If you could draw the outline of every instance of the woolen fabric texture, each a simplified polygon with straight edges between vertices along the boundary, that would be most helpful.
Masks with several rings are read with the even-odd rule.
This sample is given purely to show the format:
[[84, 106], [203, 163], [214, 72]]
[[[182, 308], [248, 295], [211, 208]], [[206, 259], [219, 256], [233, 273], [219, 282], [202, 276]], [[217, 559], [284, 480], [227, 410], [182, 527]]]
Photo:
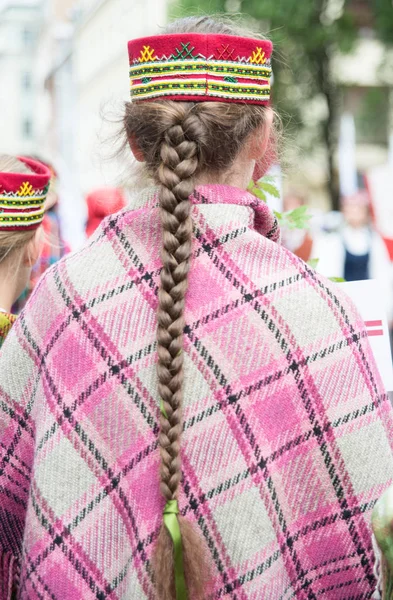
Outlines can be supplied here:
[[[244, 600], [334, 599], [370, 599], [376, 587], [370, 524], [371, 510], [393, 478], [392, 412], [373, 359], [363, 323], [353, 305], [340, 289], [279, 245], [277, 223], [264, 204], [242, 189], [218, 185], [198, 187], [192, 198], [194, 229], [193, 253], [186, 307], [184, 431], [181, 444], [183, 477], [179, 502], [181, 512], [194, 522], [205, 540], [213, 571], [213, 598]], [[20, 600], [156, 600], [151, 564], [152, 553], [162, 519], [164, 501], [159, 492], [158, 400], [156, 369], [156, 315], [160, 265], [160, 228], [157, 193], [153, 190], [138, 196], [133, 207], [106, 219], [83, 249], [61, 260], [44, 275], [2, 348], [0, 376], [0, 496], [1, 600], [9, 600], [13, 585]]]

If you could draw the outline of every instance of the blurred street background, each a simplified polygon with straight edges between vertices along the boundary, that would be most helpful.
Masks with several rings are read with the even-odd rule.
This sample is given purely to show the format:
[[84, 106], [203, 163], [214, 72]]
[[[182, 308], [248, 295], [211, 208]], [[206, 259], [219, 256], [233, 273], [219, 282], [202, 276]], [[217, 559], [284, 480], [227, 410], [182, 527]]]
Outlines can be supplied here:
[[85, 238], [87, 220], [107, 196], [116, 208], [132, 189], [132, 177], [125, 175], [132, 159], [110, 158], [116, 149], [115, 133], [122, 115], [122, 104], [129, 96], [127, 40], [161, 31], [169, 19], [189, 14], [230, 13], [256, 33], [271, 38], [275, 46], [273, 65], [273, 104], [282, 121], [283, 141], [279, 157], [270, 174], [279, 190], [279, 198], [272, 198], [276, 210], [292, 210], [305, 205], [310, 206], [313, 217], [308, 231], [288, 229], [283, 241], [306, 260], [319, 258], [326, 275], [349, 278], [380, 278], [389, 296], [389, 319], [393, 314], [393, 8], [391, 0], [0, 0], [0, 152], [38, 156], [52, 164], [57, 174], [56, 185], [62, 234], [70, 249], [78, 248]]

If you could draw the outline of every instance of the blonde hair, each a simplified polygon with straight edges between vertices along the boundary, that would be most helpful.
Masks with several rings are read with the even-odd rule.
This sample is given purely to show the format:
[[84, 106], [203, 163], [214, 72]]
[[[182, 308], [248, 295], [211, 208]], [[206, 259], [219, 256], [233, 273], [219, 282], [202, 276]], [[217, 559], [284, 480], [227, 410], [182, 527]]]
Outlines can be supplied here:
[[[183, 428], [182, 414], [184, 369], [183, 336], [185, 324], [184, 310], [190, 265], [193, 228], [190, 197], [195, 189], [195, 181], [198, 174], [224, 172], [229, 170], [251, 133], [266, 122], [266, 106], [215, 102], [180, 102], [157, 101], [127, 103], [124, 121], [125, 129], [128, 139], [135, 139], [144, 157], [148, 173], [158, 183], [162, 232], [162, 266], [157, 315], [158, 389], [163, 407], [161, 411], [159, 441], [161, 455], [160, 490], [166, 502], [177, 500], [181, 479], [180, 441]], [[184, 569], [190, 599], [201, 600], [206, 597], [207, 561], [207, 548], [202, 536], [187, 519], [179, 515], [184, 559]], [[162, 524], [153, 558], [156, 586], [160, 600], [174, 600], [176, 596], [174, 577], [173, 543], [166, 527]], [[245, 35], [226, 20], [222, 22], [210, 17], [190, 17], [173, 22], [164, 33], [208, 33], [234, 35]]]
[[[24, 249], [35, 237], [37, 230], [21, 231], [2, 231], [0, 227], [0, 263], [12, 256], [14, 256], [16, 251]], [[22, 173], [28, 174], [33, 172], [27, 165], [13, 156], [4, 154], [0, 154], [0, 172], [18, 173]]]

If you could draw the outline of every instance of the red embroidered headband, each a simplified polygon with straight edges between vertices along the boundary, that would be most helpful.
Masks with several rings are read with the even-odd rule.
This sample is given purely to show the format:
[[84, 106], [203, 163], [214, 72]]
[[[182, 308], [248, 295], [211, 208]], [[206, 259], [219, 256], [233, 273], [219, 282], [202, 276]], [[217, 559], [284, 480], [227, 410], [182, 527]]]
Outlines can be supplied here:
[[37, 161], [23, 157], [18, 157], [18, 159], [29, 167], [34, 172], [26, 173], [0, 172], [0, 230], [13, 231], [22, 231], [34, 229], [38, 227], [42, 221], [44, 214], [44, 204], [48, 192], [51, 176], [51, 172], [48, 167]]
[[268, 104], [270, 99], [271, 56], [273, 47], [271, 41], [225, 35], [205, 34], [171, 34], [154, 36], [132, 40], [128, 44], [130, 71], [131, 97], [132, 101], [150, 100], [164, 97], [177, 101], [205, 101], [242, 102], [252, 104]]

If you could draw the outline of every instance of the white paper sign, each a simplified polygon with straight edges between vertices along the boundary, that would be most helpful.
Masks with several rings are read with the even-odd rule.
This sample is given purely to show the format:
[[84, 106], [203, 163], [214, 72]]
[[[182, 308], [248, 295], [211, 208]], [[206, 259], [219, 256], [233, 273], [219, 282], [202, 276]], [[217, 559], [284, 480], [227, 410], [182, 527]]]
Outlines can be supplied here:
[[376, 280], [366, 280], [365, 281], [347, 282], [339, 284], [348, 296], [352, 299], [365, 323], [367, 330], [371, 347], [386, 391], [393, 391], [393, 367], [387, 318], [383, 303], [381, 290]]
[[391, 165], [387, 164], [370, 169], [367, 173], [367, 182], [371, 197], [373, 211], [377, 228], [383, 237], [389, 239], [393, 239], [393, 206], [392, 197], [393, 175], [393, 169]]

